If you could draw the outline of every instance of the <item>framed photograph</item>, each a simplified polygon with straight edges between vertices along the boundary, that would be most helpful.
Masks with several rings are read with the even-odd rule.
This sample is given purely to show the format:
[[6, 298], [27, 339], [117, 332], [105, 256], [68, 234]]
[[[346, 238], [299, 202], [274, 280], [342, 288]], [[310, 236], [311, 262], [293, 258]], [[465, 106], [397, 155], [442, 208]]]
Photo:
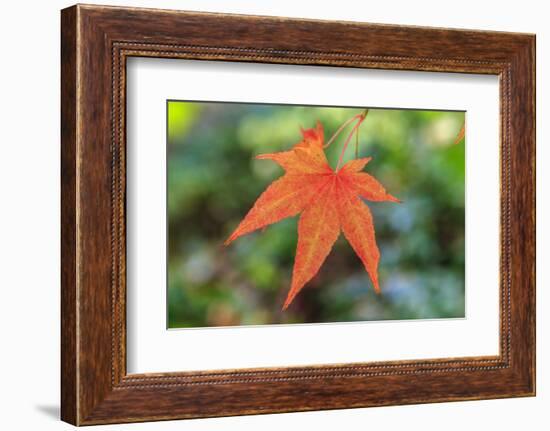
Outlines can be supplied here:
[[62, 10], [62, 156], [62, 420], [82, 425], [528, 396], [535, 395], [535, 35], [523, 34], [81, 5]]

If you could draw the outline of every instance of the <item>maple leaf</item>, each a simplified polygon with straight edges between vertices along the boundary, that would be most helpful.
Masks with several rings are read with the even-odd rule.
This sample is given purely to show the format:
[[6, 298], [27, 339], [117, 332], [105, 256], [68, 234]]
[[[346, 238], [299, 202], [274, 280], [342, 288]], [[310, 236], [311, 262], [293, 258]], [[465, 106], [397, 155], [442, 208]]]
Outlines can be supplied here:
[[455, 145], [461, 142], [465, 137], [465, 121], [461, 128], [454, 141], [454, 145]]
[[227, 245], [239, 237], [277, 222], [285, 218], [295, 216], [301, 213], [298, 225], [298, 240], [292, 278], [291, 287], [283, 306], [283, 310], [287, 308], [298, 293], [318, 272], [340, 234], [342, 232], [364, 265], [376, 292], [380, 291], [377, 271], [380, 254], [375, 239], [375, 232], [372, 215], [368, 207], [361, 198], [373, 201], [401, 202], [386, 192], [384, 188], [373, 176], [361, 171], [372, 158], [353, 159], [339, 169], [333, 170], [328, 163], [324, 150], [324, 134], [322, 125], [319, 121], [315, 129], [302, 130], [303, 139], [290, 150], [276, 153], [258, 155], [257, 159], [268, 159], [276, 162], [285, 170], [285, 174], [270, 185], [260, 196], [247, 214], [225, 243]]

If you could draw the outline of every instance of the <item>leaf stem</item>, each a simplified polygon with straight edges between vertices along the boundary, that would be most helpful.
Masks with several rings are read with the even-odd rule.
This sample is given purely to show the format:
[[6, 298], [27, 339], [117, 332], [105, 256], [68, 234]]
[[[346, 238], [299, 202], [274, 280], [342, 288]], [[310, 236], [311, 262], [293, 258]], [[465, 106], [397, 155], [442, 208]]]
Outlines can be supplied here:
[[355, 135], [356, 138], [355, 143], [355, 159], [359, 158], [358, 157], [359, 143], [359, 129], [357, 129], [357, 131]]
[[343, 130], [346, 127], [351, 123], [356, 120], [360, 120], [363, 114], [363, 113], [356, 115], [349, 119], [341, 125], [338, 129], [332, 136], [328, 142], [323, 146], [323, 148], [327, 148], [332, 144], [335, 139]]
[[[335, 172], [338, 172], [348, 145], [355, 132], [356, 134], [356, 150], [355, 157], [358, 158], [358, 133], [359, 127], [365, 119], [368, 113], [368, 109], [366, 109], [360, 114], [354, 116], [351, 120], [358, 120], [352, 129], [345, 142], [336, 167]], [[349, 124], [350, 120], [348, 120], [345, 125]]]

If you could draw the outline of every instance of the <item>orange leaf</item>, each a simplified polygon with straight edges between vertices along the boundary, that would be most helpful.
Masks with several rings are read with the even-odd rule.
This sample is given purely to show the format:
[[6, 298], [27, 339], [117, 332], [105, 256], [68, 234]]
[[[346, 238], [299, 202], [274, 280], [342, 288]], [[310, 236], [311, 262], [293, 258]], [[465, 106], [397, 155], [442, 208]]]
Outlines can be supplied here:
[[341, 172], [342, 174], [347, 173], [352, 173], [361, 171], [372, 158], [368, 157], [369, 158], [365, 158], [355, 159], [348, 162], [343, 166]]
[[332, 248], [339, 235], [340, 231], [338, 212], [334, 205], [336, 186], [336, 176], [330, 176], [323, 188], [319, 192], [319, 198], [314, 200], [303, 212], [298, 223], [298, 240], [291, 287], [282, 309], [286, 309], [300, 289], [316, 275]]
[[319, 189], [323, 184], [323, 178], [312, 177], [305, 180], [302, 175], [289, 175], [287, 174], [274, 182], [267, 188], [257, 200], [253, 207], [239, 225], [233, 234], [226, 240], [225, 245], [227, 245], [238, 237], [271, 224], [275, 223], [285, 218], [294, 216], [301, 212], [316, 195]]
[[303, 140], [297, 144], [292, 149], [288, 151], [268, 154], [258, 155], [256, 159], [269, 159], [277, 162], [287, 173], [313, 174], [318, 173], [328, 173], [332, 172], [323, 149], [323, 130], [322, 126], [319, 122], [316, 129], [302, 130]]
[[368, 207], [346, 186], [344, 182], [340, 181], [339, 188], [338, 209], [340, 216], [342, 229], [346, 238], [363, 263], [370, 277], [376, 292], [380, 293], [377, 271], [380, 254], [375, 239], [375, 233], [373, 221], [371, 213]]
[[330, 168], [323, 149], [324, 135], [322, 125], [318, 123], [316, 129], [302, 130], [303, 139], [289, 151], [260, 155], [258, 159], [270, 159], [280, 164], [286, 172], [284, 176], [274, 182], [262, 193], [244, 219], [226, 241], [226, 245], [239, 237], [288, 217], [301, 213], [298, 225], [298, 240], [290, 290], [282, 308], [287, 308], [299, 292], [317, 273], [330, 252], [341, 231], [363, 263], [376, 291], [380, 291], [377, 271], [380, 254], [376, 244], [373, 220], [370, 210], [360, 197], [373, 201], [400, 201], [386, 192], [384, 188], [374, 177], [361, 171], [371, 158], [356, 159], [347, 163], [339, 170], [335, 171]]
[[455, 145], [461, 142], [465, 137], [465, 123], [464, 123], [461, 128], [456, 138], [455, 137], [454, 145]]
[[386, 192], [384, 187], [372, 176], [363, 172], [348, 174], [344, 172], [340, 176], [343, 183], [345, 183], [350, 190], [354, 190], [357, 194], [366, 199], [372, 201], [385, 201], [400, 202], [399, 200]]

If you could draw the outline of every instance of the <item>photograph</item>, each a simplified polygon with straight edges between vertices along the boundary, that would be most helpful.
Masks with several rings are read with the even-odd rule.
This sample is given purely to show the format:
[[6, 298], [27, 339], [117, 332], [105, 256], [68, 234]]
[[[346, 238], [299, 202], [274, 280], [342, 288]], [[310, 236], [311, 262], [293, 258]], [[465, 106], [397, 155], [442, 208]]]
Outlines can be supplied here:
[[295, 105], [167, 100], [167, 318], [169, 329], [226, 326], [465, 318], [465, 111], [455, 111]]
[[[536, 112], [545, 119], [544, 97], [536, 97], [544, 41], [548, 26], [539, 8], [526, 5], [494, 15], [495, 8], [479, 2], [454, 11], [416, 5], [346, 4], [345, 0], [328, 8], [293, 3], [250, 7], [189, 4], [183, 10], [163, 9], [163, 4], [62, 4], [60, 12], [44, 5], [7, 23], [16, 47], [29, 59], [15, 56], [6, 80], [14, 132], [6, 138], [7, 192], [17, 197], [4, 213], [13, 220], [4, 224], [16, 241], [8, 256], [22, 252], [21, 265], [6, 265], [15, 277], [3, 284], [20, 297], [7, 300], [6, 329], [22, 321], [20, 331], [8, 330], [18, 348], [28, 345], [3, 368], [12, 371], [42, 352], [31, 386], [20, 384], [24, 369], [11, 373], [19, 383], [8, 390], [23, 402], [10, 404], [11, 426], [24, 418], [28, 427], [42, 429], [45, 416], [77, 426], [140, 423], [140, 427], [182, 428], [176, 420], [190, 419], [189, 426], [227, 423], [230, 429], [326, 428], [407, 427], [471, 429], [481, 416], [503, 430], [520, 428], [525, 417], [539, 419], [547, 400], [536, 391], [547, 380], [537, 375], [537, 328], [549, 326], [537, 321], [537, 237], [536, 164]], [[52, 108], [30, 117], [25, 89]], [[42, 30], [40, 39], [20, 32], [18, 27]], [[34, 50], [49, 61], [37, 71]], [[38, 296], [21, 287], [29, 276]], [[42, 259], [37, 254], [40, 234], [45, 238]], [[45, 288], [48, 272], [58, 291]], [[27, 38], [35, 49], [19, 49]], [[30, 150], [32, 158], [9, 153]], [[52, 193], [46, 193], [48, 165]], [[14, 191], [13, 185], [25, 185], [27, 192]]]

